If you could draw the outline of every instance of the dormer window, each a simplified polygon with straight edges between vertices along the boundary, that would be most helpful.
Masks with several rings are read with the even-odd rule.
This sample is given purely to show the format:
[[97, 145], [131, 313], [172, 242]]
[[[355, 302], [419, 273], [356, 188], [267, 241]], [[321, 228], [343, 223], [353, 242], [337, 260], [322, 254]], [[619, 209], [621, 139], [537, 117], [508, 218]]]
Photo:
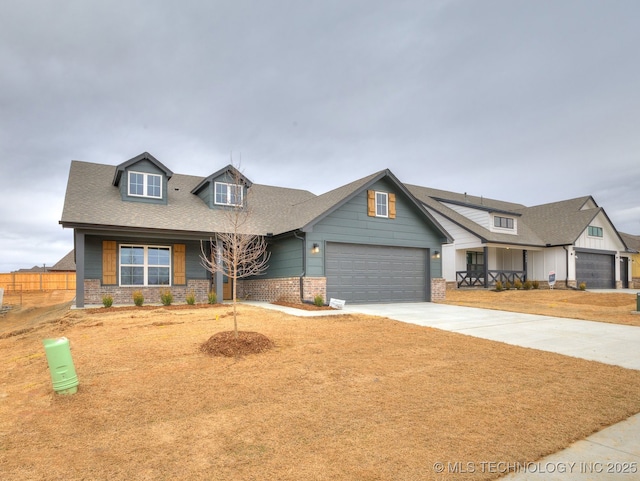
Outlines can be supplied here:
[[241, 206], [243, 201], [243, 186], [229, 183], [215, 182], [215, 204], [233, 206]]
[[128, 195], [133, 196], [155, 198], [162, 198], [162, 177], [161, 175], [129, 171], [128, 176]]
[[514, 229], [514, 219], [512, 218], [505, 217], [499, 216], [495, 216], [494, 219], [494, 226], [498, 228], [510, 229]]

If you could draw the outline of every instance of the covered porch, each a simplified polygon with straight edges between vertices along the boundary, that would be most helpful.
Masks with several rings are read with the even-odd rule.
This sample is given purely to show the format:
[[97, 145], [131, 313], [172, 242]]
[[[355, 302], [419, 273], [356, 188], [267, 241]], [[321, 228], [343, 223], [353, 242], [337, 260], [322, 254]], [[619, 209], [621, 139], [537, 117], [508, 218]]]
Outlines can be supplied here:
[[460, 250], [456, 253], [458, 260], [457, 265], [466, 265], [465, 270], [456, 270], [456, 284], [458, 288], [470, 287], [487, 288], [495, 286], [498, 281], [505, 285], [508, 281], [512, 286], [518, 281], [523, 283], [527, 280], [528, 262], [528, 249], [488, 245], [480, 248]]

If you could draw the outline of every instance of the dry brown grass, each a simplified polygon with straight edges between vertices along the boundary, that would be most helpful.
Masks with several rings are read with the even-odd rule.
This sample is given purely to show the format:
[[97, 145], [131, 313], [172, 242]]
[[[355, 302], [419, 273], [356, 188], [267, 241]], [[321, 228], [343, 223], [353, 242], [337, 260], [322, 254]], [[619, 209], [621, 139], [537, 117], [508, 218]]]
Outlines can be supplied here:
[[[232, 315], [228, 306], [201, 309], [112, 310], [95, 313], [72, 310], [61, 319], [36, 326], [34, 330], [0, 340], [0, 473], [7, 480], [57, 479], [78, 480], [104, 479], [329, 480], [416, 480], [443, 479], [433, 469], [434, 462], [533, 461], [639, 411], [640, 372], [374, 317], [350, 315], [313, 318], [298, 318], [249, 306], [239, 306], [239, 328], [260, 332], [275, 342], [275, 347], [265, 353], [239, 358], [210, 358], [198, 349], [215, 332], [231, 330]], [[77, 395], [63, 396], [53, 394], [42, 343], [45, 337], [68, 336], [80, 384]], [[478, 472], [464, 479], [488, 479], [496, 475]]]
[[494, 309], [508, 311], [604, 322], [636, 326], [640, 326], [640, 315], [636, 313], [636, 295], [619, 293], [598, 293], [573, 290], [513, 290], [498, 292], [492, 290], [474, 289], [447, 290], [445, 303], [464, 306]]

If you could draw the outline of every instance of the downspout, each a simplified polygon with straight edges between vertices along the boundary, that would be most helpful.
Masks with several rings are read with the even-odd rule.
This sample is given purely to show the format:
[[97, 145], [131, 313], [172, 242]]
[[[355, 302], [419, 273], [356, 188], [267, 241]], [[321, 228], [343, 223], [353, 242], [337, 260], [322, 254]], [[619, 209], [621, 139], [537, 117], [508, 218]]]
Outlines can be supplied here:
[[295, 230], [294, 233], [294, 237], [302, 241], [302, 272], [299, 278], [300, 301], [304, 303], [304, 283], [303, 279], [305, 275], [306, 271], [306, 242], [305, 237], [300, 237]]
[[568, 288], [568, 282], [569, 262], [569, 252], [566, 246], [563, 245], [562, 247], [566, 252], [565, 259], [566, 257], [566, 265], [565, 269], [566, 273], [565, 282], [565, 288]]

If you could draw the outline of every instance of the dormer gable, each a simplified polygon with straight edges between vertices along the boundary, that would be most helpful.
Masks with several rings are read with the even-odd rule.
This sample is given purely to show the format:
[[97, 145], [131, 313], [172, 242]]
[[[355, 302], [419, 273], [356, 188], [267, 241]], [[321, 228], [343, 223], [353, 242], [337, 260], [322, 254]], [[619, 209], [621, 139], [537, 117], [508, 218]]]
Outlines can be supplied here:
[[116, 168], [112, 184], [119, 188], [123, 201], [155, 203], [167, 204], [167, 183], [174, 173], [154, 157], [147, 152], [145, 152], [120, 164]]
[[436, 198], [434, 199], [491, 232], [515, 235], [518, 235], [518, 218], [522, 216], [520, 213], [496, 208], [491, 206], [480, 205], [467, 202], [461, 202], [449, 199]]
[[248, 189], [252, 186], [252, 182], [232, 165], [228, 165], [202, 180], [190, 193], [197, 195], [211, 208], [218, 208], [232, 206], [242, 206], [247, 195]]

